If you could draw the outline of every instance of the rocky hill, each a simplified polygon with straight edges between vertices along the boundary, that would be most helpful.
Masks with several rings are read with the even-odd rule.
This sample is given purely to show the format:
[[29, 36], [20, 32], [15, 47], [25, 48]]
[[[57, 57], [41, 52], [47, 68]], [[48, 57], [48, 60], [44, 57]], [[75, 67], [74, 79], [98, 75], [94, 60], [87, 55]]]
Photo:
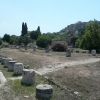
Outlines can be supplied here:
[[[61, 34], [63, 34], [68, 32], [68, 35], [66, 37], [66, 41], [69, 45], [73, 45], [74, 46], [76, 44], [71, 44], [71, 39], [74, 38], [78, 38], [78, 36], [79, 30], [80, 30], [85, 27], [85, 26], [91, 22], [93, 21], [85, 22], [78, 21], [77, 23], [68, 25], [68, 26], [58, 32]], [[100, 21], [97, 22], [100, 24]]]
[[[60, 33], [66, 33], [64, 32], [74, 31], [74, 32], [79, 30], [83, 28], [88, 24], [93, 21], [85, 22], [78, 21], [77, 23], [68, 25], [68, 26], [61, 30], [60, 29]], [[97, 22], [100, 24], [100, 21]]]

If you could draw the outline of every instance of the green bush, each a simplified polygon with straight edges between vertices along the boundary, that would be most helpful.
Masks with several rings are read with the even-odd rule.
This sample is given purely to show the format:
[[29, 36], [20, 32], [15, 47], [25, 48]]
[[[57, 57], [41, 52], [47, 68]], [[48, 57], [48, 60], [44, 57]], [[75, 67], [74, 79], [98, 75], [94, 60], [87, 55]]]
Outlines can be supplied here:
[[52, 43], [52, 40], [48, 37], [44, 36], [46, 35], [42, 35], [40, 36], [39, 36], [36, 42], [37, 46], [42, 47], [40, 48], [45, 48], [46, 47]]
[[9, 47], [10, 46], [9, 43], [5, 42], [2, 42], [1, 47]]
[[51, 46], [51, 48], [53, 51], [57, 51], [61, 52], [66, 51], [67, 47], [67, 43], [64, 41], [58, 41], [54, 42]]

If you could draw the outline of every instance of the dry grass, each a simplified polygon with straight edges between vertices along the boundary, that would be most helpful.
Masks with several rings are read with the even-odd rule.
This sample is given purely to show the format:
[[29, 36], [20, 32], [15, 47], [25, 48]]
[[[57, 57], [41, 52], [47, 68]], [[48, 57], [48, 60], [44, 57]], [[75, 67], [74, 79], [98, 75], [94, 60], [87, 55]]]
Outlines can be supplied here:
[[[56, 72], [50, 73], [44, 76], [48, 76], [50, 80], [59, 85], [61, 86], [53, 85], [54, 91], [53, 99], [52, 97], [51, 100], [100, 100], [100, 95], [99, 97], [100, 91], [100, 85], [99, 87], [100, 81], [100, 62], [97, 63], [84, 65], [68, 67], [69, 66], [65, 66], [65, 68]], [[37, 69], [47, 65], [60, 63], [61, 62], [74, 61], [78, 60], [91, 58], [92, 57], [88, 54], [82, 53], [72, 53], [72, 57], [67, 57], [65, 56], [65, 52], [54, 52], [50, 51], [50, 53], [44, 53], [44, 50], [37, 50], [36, 52], [32, 51], [32, 49], [27, 50], [21, 49], [22, 50], [14, 49], [4, 49], [4, 48], [0, 50], [0, 53], [2, 53], [6, 55], [7, 57], [11, 57], [15, 60], [24, 64], [25, 65], [29, 65], [31, 69], [32, 68]], [[9, 81], [8, 82], [5, 86], [0, 89], [1, 90], [0, 93], [0, 100], [36, 100], [35, 95], [35, 88], [37, 84], [43, 83], [47, 83], [52, 85], [49, 81], [43, 78], [42, 76], [36, 75], [36, 84], [33, 85], [28, 87], [26, 86], [22, 86], [21, 84], [21, 80]], [[0, 65], [0, 70], [2, 70], [2, 71], [7, 78], [12, 77], [13, 73], [14, 72], [8, 72], [6, 68], [3, 68], [3, 65]], [[75, 91], [79, 92], [79, 95], [77, 95], [73, 92], [77, 92]], [[27, 98], [23, 96], [25, 96], [30, 96]]]
[[100, 82], [100, 62], [97, 63], [89, 64], [76, 66], [68, 67], [54, 73], [50, 73], [46, 75], [44, 75], [50, 77], [51, 80], [52, 78], [52, 82], [53, 80], [56, 84], [60, 84], [59, 85], [67, 90], [71, 91], [73, 94], [75, 91], [79, 93], [80, 96], [81, 94], [82, 98], [84, 98], [86, 100], [100, 100], [100, 95], [99, 97], [100, 91], [100, 84], [99, 86]]

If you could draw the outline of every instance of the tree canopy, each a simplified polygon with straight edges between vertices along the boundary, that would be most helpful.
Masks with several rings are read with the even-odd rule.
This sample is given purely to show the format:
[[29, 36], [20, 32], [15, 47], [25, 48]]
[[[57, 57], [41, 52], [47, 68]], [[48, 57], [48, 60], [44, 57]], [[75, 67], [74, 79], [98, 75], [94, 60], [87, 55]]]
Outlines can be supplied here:
[[36, 42], [37, 46], [42, 47], [40, 48], [45, 48], [46, 47], [52, 43], [52, 40], [44, 35], [40, 35], [42, 36], [39, 36]]
[[79, 38], [78, 40], [77, 38], [76, 45], [77, 45], [81, 48], [90, 50], [93, 49], [99, 50], [100, 48], [100, 26], [96, 20], [94, 20], [94, 21], [88, 24], [82, 32], [80, 37]]

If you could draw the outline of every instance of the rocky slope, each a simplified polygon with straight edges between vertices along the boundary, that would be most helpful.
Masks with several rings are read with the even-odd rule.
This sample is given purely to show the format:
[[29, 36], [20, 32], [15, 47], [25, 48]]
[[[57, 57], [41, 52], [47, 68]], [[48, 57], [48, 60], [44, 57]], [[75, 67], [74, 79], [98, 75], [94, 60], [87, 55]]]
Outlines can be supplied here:
[[[74, 30], [72, 31], [77, 31], [83, 28], [88, 24], [93, 21], [85, 22], [78, 21], [77, 23], [68, 25], [68, 26], [61, 30], [60, 29], [60, 33], [63, 33], [68, 32]], [[100, 24], [100, 21], [97, 22]]]

